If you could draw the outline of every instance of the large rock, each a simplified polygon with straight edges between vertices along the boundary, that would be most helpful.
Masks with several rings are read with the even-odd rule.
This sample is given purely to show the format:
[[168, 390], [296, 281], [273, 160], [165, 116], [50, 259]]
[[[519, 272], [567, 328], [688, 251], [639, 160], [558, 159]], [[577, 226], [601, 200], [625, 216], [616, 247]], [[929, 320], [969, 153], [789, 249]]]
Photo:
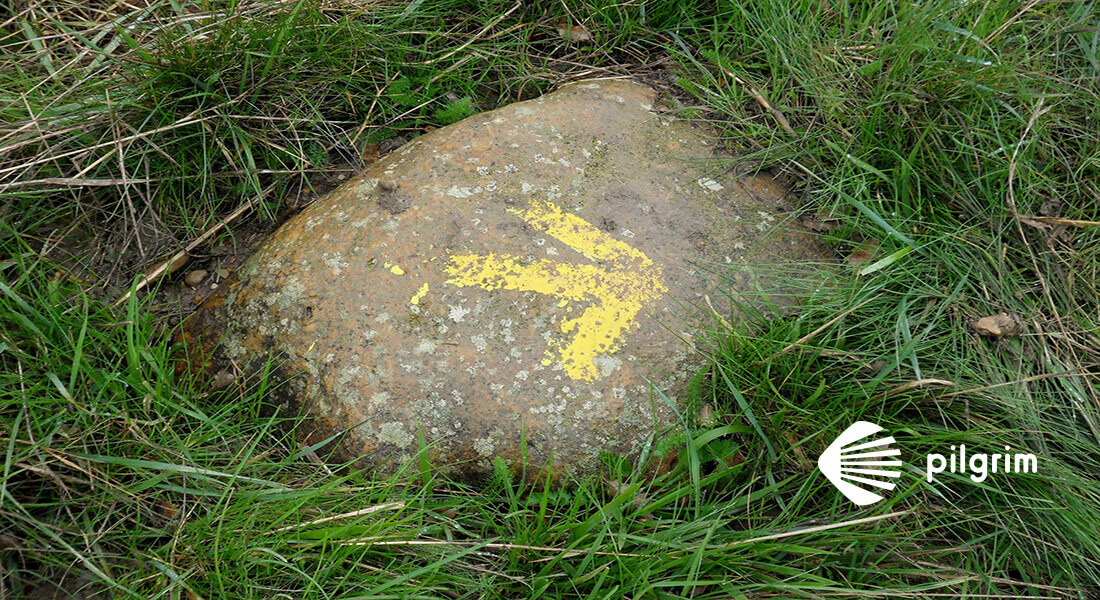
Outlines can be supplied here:
[[[286, 222], [185, 326], [193, 363], [223, 378], [271, 372], [270, 403], [312, 417], [300, 434], [312, 444], [341, 431], [337, 456], [391, 471], [416, 455], [421, 434], [434, 464], [455, 475], [476, 477], [490, 470], [493, 457], [554, 468], [555, 475], [591, 469], [602, 450], [631, 455], [673, 417], [687, 382], [703, 361], [683, 339], [692, 325], [689, 308], [724, 295], [713, 291], [715, 265], [820, 259], [814, 240], [780, 225], [774, 209], [783, 201], [758, 193], [777, 188], [762, 180], [744, 184], [707, 168], [717, 155], [717, 141], [700, 129], [654, 112], [655, 92], [646, 86], [626, 81], [592, 81], [570, 85], [544, 97], [475, 116], [418, 138]], [[778, 283], [738, 275], [733, 285], [774, 288]]]

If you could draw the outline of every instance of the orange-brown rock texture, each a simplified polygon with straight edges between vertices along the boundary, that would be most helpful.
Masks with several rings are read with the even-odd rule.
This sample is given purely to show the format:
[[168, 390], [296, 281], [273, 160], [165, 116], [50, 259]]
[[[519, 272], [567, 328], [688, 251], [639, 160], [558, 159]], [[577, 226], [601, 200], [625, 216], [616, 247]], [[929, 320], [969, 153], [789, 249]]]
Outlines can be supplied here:
[[738, 181], [714, 168], [718, 142], [704, 130], [654, 111], [655, 92], [647, 86], [617, 79], [574, 83], [543, 97], [474, 116], [419, 137], [298, 214], [269, 238], [236, 275], [186, 323], [184, 333], [193, 365], [217, 377], [249, 381], [270, 367], [270, 405], [310, 415], [299, 435], [312, 444], [340, 432], [337, 457], [390, 472], [415, 457], [421, 432], [432, 462], [454, 476], [474, 479], [491, 471], [493, 457], [552, 468], [555, 475], [590, 472], [602, 451], [631, 455], [672, 421], [687, 382], [703, 361], [684, 340], [698, 321], [691, 310], [730, 291], [713, 289], [723, 271], [729, 284], [747, 289], [782, 287], [737, 271], [755, 262], [821, 260], [815, 240], [784, 225], [775, 210], [782, 203], [766, 179]]

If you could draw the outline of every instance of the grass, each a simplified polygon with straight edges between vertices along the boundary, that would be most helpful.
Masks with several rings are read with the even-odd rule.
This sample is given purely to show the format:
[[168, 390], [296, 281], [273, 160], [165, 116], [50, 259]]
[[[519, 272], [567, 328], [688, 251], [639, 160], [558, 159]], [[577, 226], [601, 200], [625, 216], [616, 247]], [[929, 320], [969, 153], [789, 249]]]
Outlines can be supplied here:
[[[586, 0], [539, 6], [486, 3], [155, 2], [144, 6], [42, 2], [0, 6], [0, 246], [0, 445], [0, 595], [20, 596], [61, 581], [118, 597], [220, 598], [515, 597], [567, 598], [886, 597], [1098, 597], [1100, 576], [1100, 338], [1098, 291], [1100, 188], [1100, 13], [1095, 2], [862, 2], [608, 3]], [[720, 318], [696, 336], [709, 343], [711, 364], [696, 380], [696, 399], [706, 414], [687, 419], [668, 474], [644, 477], [627, 461], [609, 460], [608, 472], [561, 493], [501, 471], [477, 490], [440, 480], [428, 470], [386, 480], [320, 463], [261, 411], [262, 390], [215, 393], [175, 372], [169, 337], [140, 296], [113, 310], [102, 296], [248, 199], [259, 202], [258, 220], [288, 211], [283, 200], [333, 164], [359, 165], [381, 143], [544, 91], [569, 78], [609, 75], [675, 76], [683, 116], [713, 122], [740, 153], [737, 168], [784, 171], [803, 195], [803, 218], [847, 261], [791, 315], [750, 312], [751, 327], [730, 327]], [[881, 424], [897, 437], [908, 466], [897, 489], [873, 507], [855, 511], [815, 469], [814, 459], [845, 426], [860, 418]], [[959, 473], [925, 481], [922, 456], [961, 444], [991, 453], [1007, 446], [1039, 456], [1038, 473], [992, 476], [980, 484]], [[71, 276], [58, 244], [88, 232], [115, 231], [118, 270], [92, 282]], [[1026, 327], [1019, 338], [989, 339], [974, 333], [974, 320], [1001, 312], [1017, 315]], [[592, 41], [567, 40], [556, 32], [559, 25], [582, 26]]]

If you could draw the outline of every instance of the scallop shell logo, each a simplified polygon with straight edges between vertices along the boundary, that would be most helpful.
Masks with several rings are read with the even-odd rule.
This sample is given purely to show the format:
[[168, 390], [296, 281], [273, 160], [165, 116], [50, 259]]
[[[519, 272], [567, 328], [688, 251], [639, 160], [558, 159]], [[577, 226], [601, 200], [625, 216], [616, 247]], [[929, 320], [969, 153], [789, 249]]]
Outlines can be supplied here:
[[858, 506], [870, 505], [883, 499], [882, 495], [858, 486], [856, 483], [888, 491], [894, 489], [895, 484], [879, 479], [884, 478], [899, 478], [900, 472], [885, 467], [900, 467], [903, 463], [899, 460], [886, 460], [885, 457], [895, 457], [900, 455], [900, 450], [888, 446], [896, 442], [892, 436], [857, 443], [884, 430], [881, 426], [865, 421], [858, 421], [846, 429], [819, 457], [818, 466], [827, 479], [846, 497]]

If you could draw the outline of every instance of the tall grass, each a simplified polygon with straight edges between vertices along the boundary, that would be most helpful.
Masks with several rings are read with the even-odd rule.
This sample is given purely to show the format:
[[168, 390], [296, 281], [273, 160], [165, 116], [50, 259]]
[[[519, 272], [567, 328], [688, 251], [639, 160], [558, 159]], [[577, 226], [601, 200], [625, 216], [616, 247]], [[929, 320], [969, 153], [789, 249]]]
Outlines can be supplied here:
[[[729, 3], [573, 1], [546, 6], [467, 2], [327, 4], [309, 2], [101, 5], [54, 2], [7, 8], [0, 31], [0, 246], [0, 381], [0, 595], [25, 596], [58, 586], [124, 597], [569, 597], [1095, 597], [1100, 576], [1100, 422], [1097, 282], [1100, 144], [1096, 3], [742, 1]], [[670, 71], [679, 87], [670, 104], [722, 128], [741, 168], [783, 171], [803, 197], [802, 223], [816, 229], [843, 260], [790, 316], [746, 309], [750, 322], [733, 328], [723, 316], [698, 332], [712, 360], [692, 386], [703, 415], [687, 415], [659, 476], [610, 456], [606, 471], [563, 492], [500, 470], [482, 489], [464, 488], [410, 464], [414, 476], [385, 479], [327, 464], [284, 433], [291, 416], [264, 417], [262, 389], [213, 392], [175, 372], [169, 339], [140, 297], [112, 310], [85, 293], [101, 287], [49, 262], [69, 235], [116, 230], [142, 266], [247, 198], [259, 201], [270, 218], [311, 174], [341, 162], [356, 166], [386, 138], [412, 135], [511, 100], [533, 97], [568, 78], [614, 74], [666, 81]], [[898, 487], [880, 504], [857, 511], [815, 470], [815, 458], [838, 433], [858, 418], [880, 423], [896, 437], [907, 466]], [[973, 451], [997, 452], [1005, 446], [1040, 457], [1038, 473], [992, 475], [982, 483], [948, 472], [926, 481], [923, 456], [965, 443]], [[973, 327], [977, 318], [1001, 312], [1015, 314], [1025, 327], [1019, 337], [983, 338]], [[584, 27], [590, 41], [562, 38], [561, 25]]]

